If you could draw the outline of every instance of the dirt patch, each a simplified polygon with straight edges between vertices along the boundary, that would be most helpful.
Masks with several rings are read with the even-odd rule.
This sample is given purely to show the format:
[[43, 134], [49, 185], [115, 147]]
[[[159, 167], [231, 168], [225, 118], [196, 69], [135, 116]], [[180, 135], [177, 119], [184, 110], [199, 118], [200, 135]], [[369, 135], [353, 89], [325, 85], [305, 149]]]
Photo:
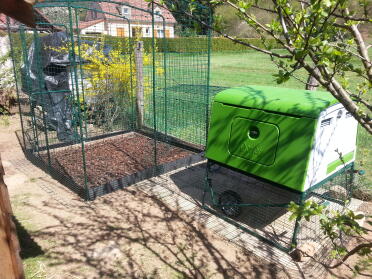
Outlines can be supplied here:
[[[114, 138], [89, 143], [85, 145], [85, 159], [87, 178], [87, 186], [92, 187], [99, 186], [108, 182], [142, 171], [155, 165], [155, 140], [137, 133], [131, 133], [122, 136], [118, 136]], [[69, 177], [78, 185], [84, 185], [84, 166], [81, 145], [75, 145], [75, 146], [52, 151], [51, 154], [51, 162], [54, 167], [65, 175]], [[156, 141], [157, 163], [162, 164], [174, 161], [191, 155], [195, 153], [165, 143]], [[47, 154], [42, 154], [43, 159], [47, 161]]]

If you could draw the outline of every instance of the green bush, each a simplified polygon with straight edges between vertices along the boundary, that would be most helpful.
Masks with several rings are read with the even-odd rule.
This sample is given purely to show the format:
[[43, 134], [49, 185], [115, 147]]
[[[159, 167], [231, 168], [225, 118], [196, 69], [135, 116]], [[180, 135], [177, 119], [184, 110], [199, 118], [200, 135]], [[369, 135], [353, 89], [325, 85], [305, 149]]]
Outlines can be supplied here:
[[[160, 38], [156, 39], [155, 45], [158, 52], [175, 52], [179, 53], [192, 52], [203, 52], [207, 51], [208, 43], [208, 37], [179, 37], [177, 38], [168, 38], [164, 39]], [[231, 52], [246, 51], [250, 49], [246, 46], [234, 42], [226, 38], [216, 37], [211, 39], [211, 48], [212, 52]], [[120, 45], [121, 48], [124, 48], [124, 52], [130, 52], [126, 49], [129, 45], [129, 38], [117, 37], [105, 35], [104, 39], [106, 43], [114, 47]], [[16, 56], [21, 55], [22, 46], [20, 37], [18, 34], [13, 36], [13, 48], [14, 46]], [[258, 47], [263, 47], [263, 42], [258, 38], [241, 38], [240, 41], [254, 45]], [[147, 53], [152, 52], [152, 38], [141, 38], [140, 40], [144, 42], [144, 48]], [[281, 48], [273, 39], [267, 39], [265, 43], [272, 48]], [[33, 39], [33, 34], [25, 34], [27, 48], [30, 45]], [[99, 37], [86, 36], [84, 35], [79, 38], [82, 40], [97, 40]], [[132, 38], [132, 44], [134, 41]]]
[[[202, 52], [207, 51], [208, 43], [207, 37], [180, 37], [178, 38], [156, 39], [156, 47], [158, 52]], [[232, 41], [226, 38], [211, 38], [211, 50], [214, 52], [245, 51], [251, 49], [246, 46]], [[105, 36], [105, 40], [109, 45], [110, 43], [114, 46], [119, 44], [119, 41], [121, 41], [122, 45], [127, 45], [129, 38], [124, 38], [108, 36]], [[240, 39], [237, 39], [245, 43], [248, 43], [258, 47], [264, 47], [263, 42], [258, 38], [244, 38]], [[144, 48], [146, 52], [150, 52], [152, 48], [152, 38], [141, 38], [140, 40], [144, 42]], [[272, 48], [279, 48], [279, 46], [274, 39], [267, 39], [265, 43], [268, 46]]]
[[[245, 51], [250, 49], [250, 48], [244, 45], [237, 43], [234, 42], [229, 39], [225, 38], [213, 38], [212, 41], [212, 51], [217, 52], [238, 51]], [[260, 38], [240, 38], [236, 39], [245, 43], [251, 44], [257, 47], [264, 48], [266, 48]], [[265, 44], [267, 47], [275, 49], [276, 48], [281, 48], [281, 47], [275, 40], [271, 39], [266, 39]]]

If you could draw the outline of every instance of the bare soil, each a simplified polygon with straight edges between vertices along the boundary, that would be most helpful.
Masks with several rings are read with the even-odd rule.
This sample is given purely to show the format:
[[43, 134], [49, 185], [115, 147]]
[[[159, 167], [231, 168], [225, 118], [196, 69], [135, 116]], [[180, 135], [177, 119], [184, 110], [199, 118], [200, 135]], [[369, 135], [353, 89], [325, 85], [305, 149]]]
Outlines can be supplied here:
[[[84, 149], [87, 179], [87, 186], [92, 187], [99, 186], [106, 183], [146, 169], [155, 165], [155, 144], [157, 155], [157, 164], [162, 164], [174, 161], [192, 155], [192, 152], [159, 141], [155, 142], [153, 139], [137, 133], [132, 133], [112, 138], [97, 141], [86, 144]], [[52, 165], [65, 175], [71, 178], [78, 185], [84, 185], [84, 177], [82, 149], [80, 145], [51, 151], [51, 155]], [[44, 160], [46, 160], [46, 154], [43, 154]]]

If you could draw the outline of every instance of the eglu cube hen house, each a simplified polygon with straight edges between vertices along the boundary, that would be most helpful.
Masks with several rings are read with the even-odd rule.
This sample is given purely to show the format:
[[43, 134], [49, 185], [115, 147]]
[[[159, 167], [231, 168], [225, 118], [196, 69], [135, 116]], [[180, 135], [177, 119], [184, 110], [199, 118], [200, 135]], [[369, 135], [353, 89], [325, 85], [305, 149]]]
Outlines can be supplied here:
[[357, 122], [335, 98], [329, 92], [302, 90], [261, 86], [248, 86], [228, 89], [217, 94], [212, 105], [210, 127], [207, 146], [206, 157], [210, 160], [283, 186], [299, 192], [305, 192], [354, 161], [356, 148]]

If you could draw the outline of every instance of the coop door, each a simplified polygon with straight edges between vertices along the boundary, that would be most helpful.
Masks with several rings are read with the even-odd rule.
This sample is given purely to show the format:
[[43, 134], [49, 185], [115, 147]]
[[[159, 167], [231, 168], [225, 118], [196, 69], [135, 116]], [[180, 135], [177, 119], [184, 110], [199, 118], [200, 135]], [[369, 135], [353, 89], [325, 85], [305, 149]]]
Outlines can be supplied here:
[[229, 143], [229, 153], [235, 156], [264, 165], [271, 165], [274, 163], [275, 159], [279, 136], [279, 128], [274, 124], [238, 117], [233, 119]]

